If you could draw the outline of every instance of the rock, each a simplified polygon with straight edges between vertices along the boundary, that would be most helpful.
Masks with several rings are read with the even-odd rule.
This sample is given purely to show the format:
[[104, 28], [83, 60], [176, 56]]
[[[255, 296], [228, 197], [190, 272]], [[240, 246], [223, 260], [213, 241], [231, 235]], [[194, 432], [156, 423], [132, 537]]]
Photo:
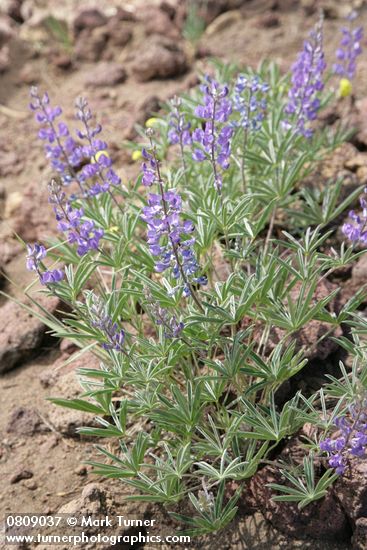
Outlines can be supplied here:
[[74, 471], [75, 474], [81, 476], [85, 476], [87, 473], [87, 469], [85, 465], [79, 465]]
[[26, 480], [32, 478], [34, 474], [33, 473], [32, 471], [25, 469], [24, 469], [17, 472], [11, 476], [10, 481], [11, 484], [15, 484], [22, 480]]
[[38, 484], [33, 480], [26, 480], [23, 484], [26, 488], [33, 491], [37, 489], [38, 488]]
[[31, 182], [25, 189], [23, 195], [23, 199], [19, 207], [15, 212], [11, 219], [11, 224], [14, 231], [26, 242], [38, 241], [44, 239], [45, 235], [49, 236], [57, 232], [55, 223], [54, 214], [48, 203], [47, 193], [44, 187], [37, 182]]
[[355, 528], [352, 539], [352, 546], [353, 550], [366, 550], [367, 546], [367, 517], [361, 517], [356, 520]]
[[143, 125], [147, 119], [151, 117], [160, 110], [162, 101], [158, 96], [153, 95], [146, 98], [141, 104], [138, 109], [138, 115], [136, 119], [136, 123]]
[[255, 25], [260, 28], [274, 28], [280, 26], [280, 19], [278, 15], [274, 13], [265, 13], [256, 19]]
[[40, 75], [36, 72], [34, 68], [33, 63], [29, 62], [24, 65], [19, 72], [18, 77], [20, 83], [22, 84], [31, 85], [35, 84], [40, 81], [39, 80]]
[[242, 19], [242, 13], [238, 10], [229, 11], [224, 13], [220, 15], [206, 28], [205, 35], [209, 37], [214, 35], [231, 26], [236, 23]]
[[[366, 277], [367, 263], [367, 254], [363, 254], [356, 263], [353, 267], [351, 271], [351, 277], [346, 280], [342, 285], [342, 293], [343, 301], [345, 302], [349, 299], [359, 290], [367, 283]], [[366, 296], [365, 302], [367, 302], [367, 298]], [[367, 286], [366, 288], [366, 294], [367, 292]]]
[[60, 342], [60, 347], [59, 345], [60, 351], [63, 355], [64, 354], [70, 355], [75, 352], [78, 348], [75, 343], [67, 338], [63, 338]]
[[367, 158], [366, 154], [362, 153], [358, 153], [349, 159], [346, 159], [344, 166], [349, 170], [353, 172], [357, 172], [360, 167], [364, 167], [367, 166]]
[[131, 29], [118, 17], [114, 16], [109, 19], [106, 27], [106, 31], [108, 34], [108, 44], [114, 47], [118, 48], [122, 48], [129, 43], [131, 39], [133, 34]]
[[[11, 151], [1, 151], [0, 156], [0, 176], [15, 175], [19, 174], [23, 167], [23, 163], [19, 157], [15, 150]], [[8, 200], [12, 195], [12, 197], [21, 196], [19, 192], [15, 191], [8, 195]], [[1, 57], [1, 51], [0, 53], [0, 59]]]
[[150, 35], [156, 34], [170, 38], [178, 38], [180, 35], [179, 30], [176, 26], [172, 21], [167, 13], [158, 7], [154, 6], [147, 6], [144, 10], [139, 11], [139, 20], [143, 22], [144, 24], [145, 33], [149, 36]]
[[54, 55], [53, 54], [51, 62], [58, 68], [62, 70], [67, 70], [71, 68], [72, 66], [72, 60], [71, 56], [65, 53], [58, 53]]
[[0, 48], [8, 42], [15, 36], [15, 32], [12, 25], [12, 21], [9, 17], [5, 16], [1, 16], [1, 12], [0, 15]]
[[16, 407], [12, 412], [7, 423], [6, 432], [17, 436], [31, 436], [37, 433], [47, 431], [47, 427], [43, 423], [41, 419], [37, 413], [35, 409], [28, 408], [22, 407]]
[[107, 23], [107, 17], [97, 9], [91, 8], [89, 9], [85, 9], [79, 12], [79, 13], [74, 20], [73, 25], [74, 34], [78, 35], [82, 30], [87, 29], [92, 29], [103, 26]]
[[104, 28], [96, 28], [94, 29], [85, 29], [79, 34], [74, 47], [74, 54], [76, 59], [82, 61], [94, 62], [99, 60], [101, 58], [102, 54], [106, 47], [108, 39], [108, 31]]
[[[64, 364], [65, 356], [60, 357], [55, 363], [52, 368], [47, 371], [50, 377], [49, 386], [52, 386], [51, 397], [60, 397], [68, 399], [79, 398], [82, 390], [75, 372], [78, 368], [85, 367], [98, 369], [99, 365], [99, 360], [90, 353], [86, 353], [75, 361], [65, 366]], [[55, 405], [50, 402], [47, 405], [47, 417], [53, 427], [60, 433], [69, 437], [78, 437], [77, 428], [84, 426], [91, 426], [96, 425], [93, 414], [88, 413]]]
[[[8, 301], [5, 305], [0, 308], [0, 374], [10, 370], [22, 361], [29, 359], [40, 346], [46, 329], [45, 325], [38, 319], [34, 317], [26, 310], [12, 301]], [[42, 306], [47, 308], [51, 312], [55, 311], [60, 304], [57, 298], [45, 298], [45, 296], [40, 295], [37, 299]]]
[[21, 23], [23, 22], [23, 18], [21, 12], [21, 8], [23, 1], [24, 0], [2, 0], [1, 9], [2, 7], [3, 12], [16, 21], [16, 22]]
[[143, 51], [139, 51], [136, 55], [131, 68], [138, 81], [143, 82], [156, 78], [168, 78], [177, 76], [182, 74], [187, 71], [188, 66], [187, 59], [184, 51], [177, 42], [163, 37], [152, 36], [145, 42]]
[[367, 517], [367, 462], [358, 458], [350, 458], [350, 468], [346, 474], [346, 475], [340, 477], [334, 487], [334, 493], [341, 505], [350, 522], [354, 525], [357, 519], [361, 517]]
[[85, 84], [92, 87], [113, 86], [123, 82], [127, 79], [127, 74], [124, 68], [119, 64], [112, 62], [99, 62], [90, 72], [85, 80]]
[[298, 509], [297, 504], [290, 502], [276, 502], [272, 500], [273, 492], [267, 485], [269, 483], [286, 484], [278, 470], [271, 466], [266, 466], [255, 474], [248, 485], [256, 508], [260, 509], [266, 519], [278, 530], [292, 537], [318, 539], [345, 540], [349, 537], [349, 526], [347, 518], [340, 504], [331, 492], [324, 498], [310, 504], [302, 510]]
[[8, 45], [4, 45], [0, 50], [0, 74], [5, 72], [9, 69], [10, 65], [10, 52], [9, 47]]
[[[89, 515], [106, 514], [106, 492], [98, 483], [90, 483], [84, 488], [80, 497], [69, 502], [61, 507], [57, 512], [61, 514], [89, 516]], [[93, 528], [98, 530], [98, 527]]]

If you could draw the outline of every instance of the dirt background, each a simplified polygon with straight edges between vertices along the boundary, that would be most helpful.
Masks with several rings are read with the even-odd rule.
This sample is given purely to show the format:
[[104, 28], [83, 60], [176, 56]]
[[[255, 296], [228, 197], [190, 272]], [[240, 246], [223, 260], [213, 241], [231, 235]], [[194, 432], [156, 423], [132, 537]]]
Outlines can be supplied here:
[[[181, 37], [186, 4], [178, 0], [156, 1], [83, 1], [0, 0], [0, 266], [3, 273], [2, 289], [16, 298], [22, 298], [23, 289], [32, 279], [25, 269], [24, 252], [14, 233], [26, 241], [45, 240], [54, 228], [52, 212], [47, 202], [46, 184], [51, 175], [38, 140], [32, 115], [28, 112], [29, 86], [35, 84], [48, 91], [53, 104], [61, 105], [68, 121], [72, 122], [74, 97], [85, 94], [104, 129], [104, 137], [109, 144], [118, 171], [124, 181], [136, 174], [138, 168], [123, 145], [124, 140], [136, 138], [134, 123], [143, 124], [159, 107], [159, 103], [197, 83], [197, 73], [204, 70], [211, 55], [230, 62], [255, 66], [263, 57], [278, 61], [283, 71], [288, 69], [321, 8], [325, 9], [325, 50], [332, 57], [340, 37], [338, 30], [352, 6], [360, 9], [360, 24], [367, 24], [367, 11], [364, 2], [301, 0], [208, 0], [208, 5], [202, 12], [208, 26], [195, 49]], [[157, 519], [157, 526], [150, 534], [172, 534], [177, 527], [162, 508], [144, 504], [127, 504], [122, 501], [128, 489], [121, 483], [98, 479], [82, 461], [97, 457], [93, 441], [78, 437], [74, 429], [91, 421], [82, 414], [54, 407], [46, 399], [49, 395], [68, 397], [76, 396], [80, 388], [75, 378], [75, 368], [96, 363], [92, 355], [66, 365], [74, 349], [64, 341], [57, 343], [48, 337], [42, 324], [2, 296], [0, 300], [0, 409], [0, 518], [10, 512], [54, 513], [61, 510], [69, 512], [78, 510]], [[194, 543], [197, 548], [239, 548], [256, 550], [275, 548], [352, 549], [351, 535], [354, 530], [354, 549], [363, 548], [363, 528], [354, 521], [341, 518], [337, 501], [330, 501], [319, 523], [313, 523], [312, 517], [284, 519], [283, 527], [266, 509], [255, 512], [245, 498], [238, 517], [230, 529], [218, 536], [206, 538]], [[367, 58], [365, 51], [360, 59], [354, 93], [355, 99], [352, 119], [358, 130], [356, 137], [327, 165], [328, 175], [343, 172], [360, 185], [367, 177]], [[365, 271], [360, 268], [354, 279], [356, 287], [365, 280]], [[46, 307], [54, 312], [59, 305], [50, 301]], [[312, 539], [314, 529], [320, 533], [321, 542]], [[140, 427], [134, 426], [131, 431], [131, 439]], [[148, 543], [134, 548], [155, 548]]]

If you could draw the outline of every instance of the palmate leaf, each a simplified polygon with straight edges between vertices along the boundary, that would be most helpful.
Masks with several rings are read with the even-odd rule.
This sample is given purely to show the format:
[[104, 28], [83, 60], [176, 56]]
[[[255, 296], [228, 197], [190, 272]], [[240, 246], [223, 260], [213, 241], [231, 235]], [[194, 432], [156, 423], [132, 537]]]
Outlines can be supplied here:
[[206, 500], [204, 495], [200, 500], [193, 493], [189, 493], [189, 498], [198, 516], [191, 517], [179, 514], [173, 512], [169, 512], [170, 516], [179, 521], [190, 526], [182, 532], [182, 534], [192, 536], [199, 536], [214, 532], [222, 529], [231, 522], [235, 515], [238, 508], [236, 504], [242, 492], [242, 487], [239, 487], [234, 495], [224, 505], [225, 482], [220, 482], [217, 494], [211, 498], [214, 500]]
[[279, 441], [284, 437], [293, 433], [303, 424], [299, 416], [297, 407], [299, 400], [298, 394], [293, 398], [285, 403], [281, 411], [277, 411], [274, 400], [274, 395], [272, 394], [270, 406], [268, 407], [261, 406], [255, 407], [251, 402], [244, 398], [241, 399], [245, 412], [240, 416], [243, 423], [253, 429], [249, 430], [240, 430], [237, 434], [244, 439], [257, 439], [263, 441]]
[[298, 508], [302, 509], [309, 504], [326, 496], [327, 492], [329, 488], [339, 476], [331, 469], [326, 471], [317, 483], [315, 481], [313, 456], [312, 453], [308, 456], [304, 457], [303, 462], [303, 475], [298, 477], [285, 470], [281, 470], [281, 473], [286, 479], [291, 486], [272, 483], [266, 485], [276, 491], [284, 493], [280, 495], [272, 496], [272, 500], [276, 501], [293, 502], [298, 502]]

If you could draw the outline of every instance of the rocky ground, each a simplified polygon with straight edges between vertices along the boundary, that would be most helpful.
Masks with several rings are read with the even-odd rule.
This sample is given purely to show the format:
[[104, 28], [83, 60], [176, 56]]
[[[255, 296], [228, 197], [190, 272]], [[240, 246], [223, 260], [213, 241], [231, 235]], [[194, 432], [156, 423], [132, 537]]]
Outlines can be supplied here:
[[[288, 68], [321, 7], [325, 9], [326, 51], [335, 51], [341, 21], [352, 6], [361, 8], [360, 22], [367, 28], [367, 9], [362, 2], [310, 0], [208, 0], [201, 13], [206, 23], [206, 30], [195, 47], [182, 38], [186, 2], [178, 0], [120, 2], [116, 0], [103, 1], [0, 0], [0, 260], [2, 289], [17, 299], [23, 299], [23, 290], [32, 280], [24, 267], [24, 250], [17, 237], [26, 241], [45, 240], [54, 225], [45, 190], [50, 174], [37, 139], [35, 126], [27, 107], [30, 84], [48, 90], [54, 104], [61, 104], [68, 119], [73, 117], [73, 99], [84, 93], [101, 122], [120, 175], [126, 180], [138, 171], [123, 145], [124, 140], [136, 138], [135, 124], [143, 124], [167, 98], [196, 84], [198, 73], [204, 70], [210, 56], [255, 66], [263, 56], [277, 60], [284, 71]], [[49, 396], [75, 397], [79, 390], [74, 371], [79, 367], [97, 361], [91, 356], [84, 356], [73, 362], [67, 362], [75, 350], [65, 341], [56, 344], [47, 334], [43, 323], [13, 302], [0, 297], [0, 390], [2, 410], [0, 417], [0, 472], [1, 480], [0, 517], [9, 511], [44, 513], [86, 511], [158, 519], [150, 534], [171, 534], [176, 527], [162, 508], [156, 506], [123, 502], [127, 487], [122, 484], [96, 478], [82, 462], [96, 457], [94, 441], [78, 437], [74, 429], [91, 421], [79, 413], [54, 407], [45, 398]], [[195, 542], [189, 547], [208, 548], [276, 549], [313, 548], [362, 550], [367, 547], [367, 492], [366, 465], [355, 468], [353, 476], [337, 484], [334, 492], [323, 502], [300, 512], [293, 506], [271, 503], [265, 485], [274, 475], [269, 466], [260, 471], [246, 489], [237, 519], [227, 532]], [[324, 164], [320, 171], [320, 182], [342, 173], [354, 185], [367, 182], [367, 60], [365, 53], [360, 62], [351, 121], [357, 129], [355, 137]], [[366, 283], [366, 262], [361, 260], [344, 285], [344, 297]], [[312, 361], [330, 372], [339, 359], [332, 346], [318, 351]], [[56, 314], [61, 304], [49, 300], [41, 302], [51, 314]], [[284, 452], [293, 453], [297, 442], [290, 441]], [[312, 341], [312, 333], [301, 335], [303, 342]], [[133, 547], [152, 548], [147, 544]]]

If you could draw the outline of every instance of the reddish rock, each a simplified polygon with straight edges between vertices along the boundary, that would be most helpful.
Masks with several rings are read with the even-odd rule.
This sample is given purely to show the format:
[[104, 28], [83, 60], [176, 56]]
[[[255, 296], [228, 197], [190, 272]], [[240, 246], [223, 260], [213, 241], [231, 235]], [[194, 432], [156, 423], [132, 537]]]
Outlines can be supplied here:
[[143, 49], [137, 53], [132, 65], [132, 70], [137, 79], [142, 82], [157, 78], [171, 78], [182, 74], [187, 71], [188, 65], [186, 56], [181, 46], [175, 41], [163, 37], [151, 36], [145, 43]]
[[272, 28], [280, 26], [280, 20], [278, 15], [274, 13], [266, 13], [256, 19], [256, 26], [260, 28]]
[[93, 87], [104, 87], [113, 86], [123, 82], [127, 79], [127, 74], [123, 66], [119, 64], [112, 62], [100, 62], [89, 72], [87, 77], [85, 80], [85, 85]]
[[47, 431], [47, 427], [43, 424], [41, 419], [34, 408], [17, 407], [11, 412], [6, 428], [6, 432], [14, 436], [31, 436], [37, 433]]
[[366, 460], [355, 458], [350, 459], [350, 466], [344, 475], [340, 477], [334, 488], [334, 493], [343, 508], [345, 513], [353, 525], [354, 525], [358, 517], [367, 517], [367, 464]]
[[75, 34], [79, 34], [82, 30], [87, 29], [93, 29], [105, 25], [107, 22], [107, 17], [103, 14], [97, 9], [83, 9], [76, 17], [73, 23], [73, 27]]
[[352, 546], [353, 550], [366, 550], [367, 546], [367, 517], [361, 517], [356, 520], [355, 528], [352, 539]]
[[108, 35], [108, 44], [114, 47], [118, 48], [122, 48], [129, 43], [131, 39], [133, 34], [131, 28], [123, 21], [119, 17], [114, 16], [109, 19], [107, 24], [105, 28]]
[[2, 4], [1, 5], [3, 12], [16, 21], [16, 22], [21, 23], [23, 22], [23, 18], [22, 16], [21, 9], [23, 2], [23, 0], [2, 0]]
[[37, 241], [44, 238], [45, 234], [50, 235], [57, 232], [54, 215], [53, 211], [48, 202], [48, 195], [44, 186], [40, 185], [38, 181], [32, 182], [26, 187], [23, 195], [23, 199], [14, 213], [11, 220], [11, 224], [14, 231], [26, 242]]
[[106, 47], [108, 39], [108, 33], [105, 27], [101, 28], [85, 29], [81, 31], [75, 43], [74, 53], [76, 60], [94, 62], [99, 60]]
[[176, 26], [172, 21], [166, 11], [161, 10], [159, 7], [153, 6], [147, 6], [144, 10], [139, 11], [139, 20], [144, 23], [145, 34], [150, 35], [156, 34], [158, 35], [170, 38], [178, 38], [180, 35], [179, 29]]
[[2, 17], [0, 13], [0, 48], [10, 40], [15, 34], [12, 24], [12, 21], [9, 17], [3, 16]]
[[[0, 374], [10, 370], [22, 361], [29, 359], [40, 346], [46, 329], [45, 325], [38, 319], [34, 317], [26, 310], [12, 301], [8, 301], [5, 305], [0, 308]], [[50, 298], [40, 295], [36, 298], [40, 303], [50, 311], [54, 312], [60, 304], [58, 298]]]
[[63, 338], [60, 343], [60, 352], [64, 354], [70, 355], [75, 351], [78, 349], [78, 348], [75, 343], [67, 338]]
[[9, 46], [5, 45], [0, 48], [0, 74], [5, 72], [9, 69], [10, 65], [10, 53]]
[[24, 480], [29, 479], [33, 477], [33, 472], [29, 471], [31, 470], [24, 469], [17, 472], [11, 476], [10, 481], [11, 484], [15, 484], [22, 480]]

